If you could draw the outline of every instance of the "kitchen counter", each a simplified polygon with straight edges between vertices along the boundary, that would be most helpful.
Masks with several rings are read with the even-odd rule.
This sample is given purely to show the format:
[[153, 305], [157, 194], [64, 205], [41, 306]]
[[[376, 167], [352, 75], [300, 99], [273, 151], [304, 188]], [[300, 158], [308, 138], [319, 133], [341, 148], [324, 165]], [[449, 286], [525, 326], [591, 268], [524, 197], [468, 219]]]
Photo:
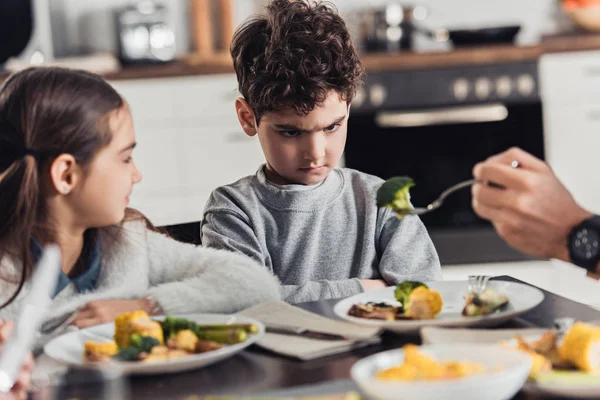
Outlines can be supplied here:
[[465, 66], [522, 62], [536, 60], [544, 54], [600, 49], [600, 35], [594, 34], [571, 33], [571, 34], [556, 35], [543, 37], [541, 43], [535, 46], [521, 47], [509, 45], [502, 45], [466, 48], [461, 48], [448, 52], [422, 53], [387, 53], [363, 55], [361, 59], [367, 71], [404, 70], [419, 70], [441, 68], [451, 66]]
[[[463, 66], [522, 62], [535, 60], [544, 54], [577, 51], [582, 51], [600, 49], [600, 34], [570, 33], [543, 37], [541, 43], [535, 46], [520, 47], [509, 45], [502, 45], [462, 48], [446, 52], [418, 53], [396, 53], [362, 54], [361, 59], [367, 71], [372, 72], [390, 70], [416, 70], [433, 69], [459, 65]], [[109, 80], [119, 80], [142, 79], [215, 74], [227, 74], [235, 72], [228, 54], [220, 54], [210, 59], [200, 59], [194, 54], [172, 63], [155, 65], [126, 66], [115, 72], [104, 75]], [[5, 78], [7, 74], [0, 74], [0, 82]]]

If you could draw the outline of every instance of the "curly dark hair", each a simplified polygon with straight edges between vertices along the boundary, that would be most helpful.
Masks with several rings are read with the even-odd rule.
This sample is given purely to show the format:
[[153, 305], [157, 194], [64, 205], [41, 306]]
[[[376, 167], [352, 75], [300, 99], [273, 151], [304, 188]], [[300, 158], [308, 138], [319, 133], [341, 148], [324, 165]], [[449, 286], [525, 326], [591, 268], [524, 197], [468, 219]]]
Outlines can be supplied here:
[[252, 109], [258, 122], [265, 113], [291, 107], [300, 115], [305, 115], [324, 102], [329, 92], [334, 89], [344, 100], [351, 102], [357, 88], [362, 82], [364, 70], [351, 40], [350, 34], [345, 23], [332, 4], [314, 1], [296, 0], [273, 0], [267, 7], [267, 14], [247, 20], [235, 33], [230, 49], [238, 81], [240, 92]]

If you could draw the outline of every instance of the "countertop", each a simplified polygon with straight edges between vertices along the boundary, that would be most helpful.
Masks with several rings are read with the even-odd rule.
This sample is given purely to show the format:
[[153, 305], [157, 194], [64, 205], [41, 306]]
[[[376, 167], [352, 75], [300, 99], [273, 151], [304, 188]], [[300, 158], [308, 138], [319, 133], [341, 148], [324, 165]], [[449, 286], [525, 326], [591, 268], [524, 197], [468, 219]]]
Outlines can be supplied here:
[[[540, 44], [533, 46], [494, 45], [478, 47], [462, 48], [444, 52], [418, 53], [411, 52], [397, 53], [378, 53], [362, 54], [361, 59], [368, 73], [373, 72], [395, 70], [416, 70], [433, 69], [451, 66], [464, 66], [534, 61], [544, 54], [577, 51], [582, 51], [600, 49], [600, 34], [570, 33], [543, 37]], [[135, 66], [126, 66], [117, 71], [105, 75], [106, 79], [113, 80], [146, 79], [157, 78], [234, 73], [229, 54], [218, 54], [209, 59], [200, 58], [196, 55], [190, 55], [181, 59], [167, 64]], [[0, 74], [0, 81], [8, 75]]]
[[[361, 59], [367, 72], [373, 72], [391, 70], [415, 70], [432, 69], [450, 66], [464, 66], [534, 61], [544, 54], [574, 51], [582, 51], [600, 49], [600, 35], [594, 34], [571, 33], [543, 37], [541, 43], [535, 46], [520, 47], [509, 45], [502, 45], [456, 49], [448, 52], [422, 53], [400, 53], [362, 54]], [[179, 61], [165, 65], [128, 67], [106, 77], [111, 80], [152, 78], [227, 73], [233, 73], [233, 68], [229, 57], [221, 55], [213, 60], [202, 60], [191, 56]]]

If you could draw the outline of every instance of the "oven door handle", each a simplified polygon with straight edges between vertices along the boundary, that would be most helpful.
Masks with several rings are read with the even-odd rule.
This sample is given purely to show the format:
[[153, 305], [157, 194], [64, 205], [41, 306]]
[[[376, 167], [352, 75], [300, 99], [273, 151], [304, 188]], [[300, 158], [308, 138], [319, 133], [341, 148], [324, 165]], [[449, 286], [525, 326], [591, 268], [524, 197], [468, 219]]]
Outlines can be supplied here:
[[474, 123], [495, 122], [505, 120], [508, 115], [508, 109], [502, 104], [488, 104], [486, 105], [478, 105], [447, 108], [442, 108], [430, 110], [421, 110], [406, 112], [391, 112], [383, 111], [376, 114], [375, 119], [377, 126], [384, 128], [392, 128], [413, 127], [456, 124], [467, 124]]

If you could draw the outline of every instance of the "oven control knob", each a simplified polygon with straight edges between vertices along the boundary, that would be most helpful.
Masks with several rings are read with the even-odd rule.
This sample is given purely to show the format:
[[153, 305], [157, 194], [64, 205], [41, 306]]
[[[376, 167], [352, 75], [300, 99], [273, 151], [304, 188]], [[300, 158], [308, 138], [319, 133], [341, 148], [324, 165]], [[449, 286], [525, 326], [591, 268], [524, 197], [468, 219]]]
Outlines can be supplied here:
[[490, 95], [492, 88], [492, 83], [488, 78], [482, 77], [483, 78], [478, 78], [475, 83], [475, 94], [478, 99], [482, 100], [487, 99]]
[[470, 84], [469, 83], [466, 79], [461, 78], [456, 80], [455, 80], [452, 85], [452, 92], [454, 96], [455, 99], [459, 101], [463, 101], [467, 99], [469, 92], [470, 88]]
[[363, 87], [362, 87], [357, 88], [357, 89], [353, 99], [352, 100], [352, 105], [356, 107], [360, 107], [364, 102], [365, 98], [365, 91]]
[[521, 95], [526, 97], [532, 95], [535, 89], [536, 84], [533, 76], [529, 74], [523, 74], [518, 77], [517, 82], [517, 90]]
[[504, 98], [508, 97], [511, 93], [512, 89], [512, 83], [513, 85], [511, 78], [508, 76], [500, 76], [496, 81], [496, 91], [499, 97]]
[[370, 89], [370, 100], [372, 105], [376, 107], [382, 106], [387, 96], [387, 91], [385, 87], [383, 85], [379, 84], [373, 84]]

